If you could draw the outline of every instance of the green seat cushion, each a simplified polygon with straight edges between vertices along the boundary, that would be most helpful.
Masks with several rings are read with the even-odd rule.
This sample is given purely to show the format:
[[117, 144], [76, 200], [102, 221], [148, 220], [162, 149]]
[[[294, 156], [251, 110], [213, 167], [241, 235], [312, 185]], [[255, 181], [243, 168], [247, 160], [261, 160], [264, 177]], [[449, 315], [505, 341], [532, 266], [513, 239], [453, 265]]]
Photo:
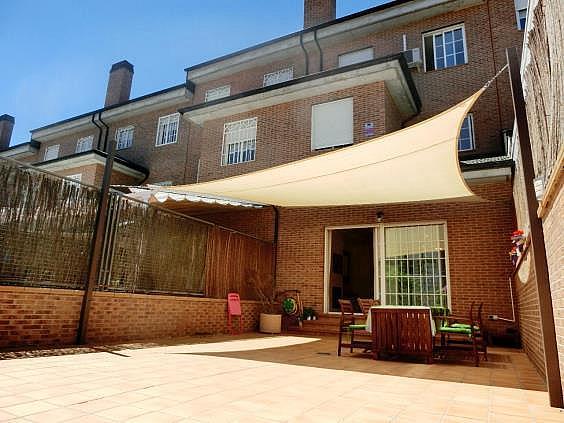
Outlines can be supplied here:
[[348, 326], [349, 330], [366, 330], [367, 326], [364, 324], [352, 324]]
[[[464, 328], [469, 330], [471, 328], [471, 324], [455, 323], [448, 326], [458, 328]], [[474, 330], [477, 331], [480, 329], [478, 326], [474, 326]]]
[[465, 328], [449, 326], [444, 326], [439, 328], [439, 331], [444, 333], [448, 333], [463, 334], [471, 335], [471, 329], [469, 328]]

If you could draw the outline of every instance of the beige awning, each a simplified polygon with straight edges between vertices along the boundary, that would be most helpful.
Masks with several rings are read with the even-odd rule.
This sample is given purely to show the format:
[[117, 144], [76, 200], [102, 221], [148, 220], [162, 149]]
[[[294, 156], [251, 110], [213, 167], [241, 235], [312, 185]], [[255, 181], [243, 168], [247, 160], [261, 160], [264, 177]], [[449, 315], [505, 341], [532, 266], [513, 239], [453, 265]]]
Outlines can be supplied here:
[[464, 181], [458, 162], [458, 139], [463, 120], [484, 89], [446, 111], [438, 115], [412, 126], [381, 137], [306, 159], [242, 175], [204, 183], [167, 187], [168, 191], [199, 193], [215, 195], [272, 205], [292, 207], [380, 204], [472, 198], [473, 194]]

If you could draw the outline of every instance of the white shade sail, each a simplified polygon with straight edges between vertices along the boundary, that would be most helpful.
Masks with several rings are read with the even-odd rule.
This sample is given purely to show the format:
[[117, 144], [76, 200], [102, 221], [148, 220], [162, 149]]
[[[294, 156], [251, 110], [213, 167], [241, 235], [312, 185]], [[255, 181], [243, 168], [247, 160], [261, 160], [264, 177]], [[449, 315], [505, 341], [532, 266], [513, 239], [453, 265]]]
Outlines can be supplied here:
[[397, 203], [472, 198], [473, 194], [464, 181], [459, 165], [457, 143], [461, 126], [464, 118], [484, 89], [481, 89], [472, 96], [438, 115], [409, 127], [381, 137], [316, 156], [282, 165], [242, 175], [204, 183], [167, 187], [168, 191], [216, 195], [266, 204], [289, 207], [332, 206]]

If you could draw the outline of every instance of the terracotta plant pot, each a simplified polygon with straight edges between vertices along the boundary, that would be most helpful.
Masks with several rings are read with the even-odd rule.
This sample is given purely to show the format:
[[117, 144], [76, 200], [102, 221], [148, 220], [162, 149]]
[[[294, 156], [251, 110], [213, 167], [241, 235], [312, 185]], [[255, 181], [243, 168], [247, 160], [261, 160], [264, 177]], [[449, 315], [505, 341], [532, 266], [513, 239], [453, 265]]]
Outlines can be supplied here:
[[279, 314], [272, 314], [260, 313], [260, 327], [259, 329], [261, 333], [265, 333], [276, 334], [281, 333], [281, 322], [282, 316]]

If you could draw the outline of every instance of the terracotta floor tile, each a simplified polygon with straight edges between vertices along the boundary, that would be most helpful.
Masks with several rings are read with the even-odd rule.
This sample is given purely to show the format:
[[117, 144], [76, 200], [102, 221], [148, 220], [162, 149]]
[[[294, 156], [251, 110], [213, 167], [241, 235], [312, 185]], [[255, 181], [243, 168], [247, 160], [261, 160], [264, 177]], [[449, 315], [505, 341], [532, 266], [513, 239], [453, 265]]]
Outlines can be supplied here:
[[[266, 337], [250, 334], [235, 338], [224, 336], [184, 338], [152, 347], [124, 347], [121, 351], [127, 358], [105, 353], [71, 355], [0, 361], [0, 416], [12, 417], [11, 411], [19, 411], [19, 415], [37, 421], [57, 421], [62, 410], [74, 416], [70, 421], [165, 421], [208, 422], [233, 421], [265, 423], [286, 421], [297, 422], [433, 422], [514, 421], [564, 421], [562, 414], [549, 408], [544, 383], [524, 354], [514, 350], [490, 349], [491, 361], [476, 368], [469, 362], [436, 362], [430, 365], [409, 361], [375, 360], [358, 352], [336, 357], [336, 338], [310, 338], [290, 336]], [[34, 414], [26, 414], [30, 403]], [[17, 395], [9, 390], [16, 386]]]

